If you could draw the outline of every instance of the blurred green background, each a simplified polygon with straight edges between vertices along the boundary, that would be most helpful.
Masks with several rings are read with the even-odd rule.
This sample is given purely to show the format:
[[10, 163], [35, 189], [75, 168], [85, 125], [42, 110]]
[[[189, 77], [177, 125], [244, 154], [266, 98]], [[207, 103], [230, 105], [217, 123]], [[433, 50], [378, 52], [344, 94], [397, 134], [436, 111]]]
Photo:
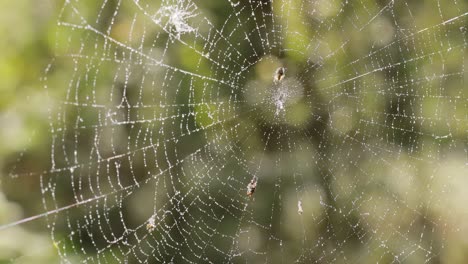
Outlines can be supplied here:
[[[0, 2], [0, 189], [0, 227], [39, 214], [37, 219], [0, 230], [0, 263], [58, 263], [60, 259], [74, 262], [135, 263], [188, 262], [309, 263], [468, 263], [468, 195], [464, 187], [468, 185], [467, 1], [268, 1], [92, 1], [43, 1], [19, 0]], [[260, 179], [253, 199], [246, 198], [246, 186], [254, 176]], [[277, 67], [287, 67], [286, 80], [276, 85], [272, 77]], [[298, 213], [299, 200], [304, 213]]]

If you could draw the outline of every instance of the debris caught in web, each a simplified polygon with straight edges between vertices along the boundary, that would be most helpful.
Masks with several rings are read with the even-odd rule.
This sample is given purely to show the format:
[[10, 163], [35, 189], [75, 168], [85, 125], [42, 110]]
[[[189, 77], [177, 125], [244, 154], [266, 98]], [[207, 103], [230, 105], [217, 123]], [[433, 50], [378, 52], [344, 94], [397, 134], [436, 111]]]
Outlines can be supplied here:
[[247, 186], [247, 196], [252, 197], [253, 193], [254, 194], [257, 184], [257, 178], [254, 176], [250, 182]]
[[302, 202], [303, 201], [299, 200], [297, 205], [298, 209], [298, 214], [300, 214], [300, 216], [303, 212]]
[[154, 216], [151, 216], [148, 220], [148, 222], [146, 226], [146, 228], [148, 232], [152, 232], [156, 227], [155, 220]]
[[168, 6], [163, 6], [158, 12], [155, 16], [154, 20], [157, 24], [164, 23], [164, 27], [167, 32], [171, 33], [171, 39], [180, 39], [181, 35], [195, 31], [195, 28], [189, 25], [188, 20], [196, 16], [196, 14], [192, 11], [187, 8], [182, 7], [178, 5], [170, 5]]

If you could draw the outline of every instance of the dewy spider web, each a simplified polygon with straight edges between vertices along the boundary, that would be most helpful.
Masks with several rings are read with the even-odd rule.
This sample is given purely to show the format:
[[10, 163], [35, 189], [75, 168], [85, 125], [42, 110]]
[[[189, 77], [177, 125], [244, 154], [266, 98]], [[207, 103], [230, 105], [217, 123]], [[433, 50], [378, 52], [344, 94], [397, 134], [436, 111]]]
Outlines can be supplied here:
[[[156, 1], [66, 0], [60, 12], [56, 37], [56, 57], [45, 75], [46, 90], [51, 94], [60, 89], [62, 97], [50, 97], [51, 168], [40, 176], [47, 225], [63, 262], [92, 263], [265, 263], [425, 263], [442, 261], [456, 234], [464, 231], [462, 205], [466, 198], [458, 188], [467, 174], [467, 27], [468, 7], [466, 1], [370, 1], [230, 0], [210, 1], [170, 0]], [[282, 81], [273, 81], [277, 67], [287, 68]], [[248, 185], [254, 179], [258, 179], [252, 198], [246, 195]], [[65, 79], [54, 78], [57, 72], [72, 69]]]

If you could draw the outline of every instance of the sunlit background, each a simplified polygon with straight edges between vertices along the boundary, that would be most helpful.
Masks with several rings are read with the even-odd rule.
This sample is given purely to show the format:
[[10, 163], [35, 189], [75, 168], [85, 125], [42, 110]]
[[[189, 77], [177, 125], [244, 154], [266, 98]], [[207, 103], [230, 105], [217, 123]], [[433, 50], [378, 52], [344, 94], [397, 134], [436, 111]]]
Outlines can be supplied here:
[[[468, 263], [468, 51], [468, 3], [464, 1], [386, 1], [290, 0], [282, 1], [194, 0], [132, 1], [104, 0], [34, 1], [33, 0], [0, 1], [0, 263], [163, 263]], [[247, 184], [256, 180], [257, 188], [250, 198]], [[281, 80], [275, 75], [279, 67], [287, 69]]]

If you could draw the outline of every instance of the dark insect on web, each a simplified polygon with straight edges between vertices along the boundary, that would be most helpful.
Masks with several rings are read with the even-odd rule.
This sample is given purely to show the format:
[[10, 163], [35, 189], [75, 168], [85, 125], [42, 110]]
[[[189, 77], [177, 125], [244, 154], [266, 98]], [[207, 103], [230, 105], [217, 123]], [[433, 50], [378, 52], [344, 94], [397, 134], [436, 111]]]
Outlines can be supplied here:
[[275, 72], [274, 78], [274, 82], [277, 83], [281, 82], [284, 79], [286, 70], [284, 67], [279, 67]]

